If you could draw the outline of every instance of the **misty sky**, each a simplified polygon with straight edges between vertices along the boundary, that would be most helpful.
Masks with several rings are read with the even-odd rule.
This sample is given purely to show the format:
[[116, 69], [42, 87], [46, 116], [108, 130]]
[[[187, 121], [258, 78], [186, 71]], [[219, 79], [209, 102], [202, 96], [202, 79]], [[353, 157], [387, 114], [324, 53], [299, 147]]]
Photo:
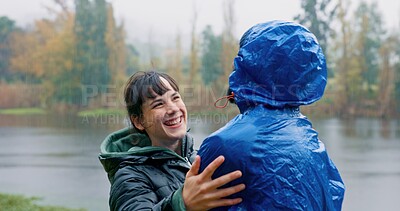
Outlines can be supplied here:
[[[148, 41], [150, 34], [153, 40], [173, 40], [178, 32], [186, 38], [190, 34], [194, 8], [198, 11], [197, 31], [200, 33], [206, 25], [211, 25], [216, 33], [220, 32], [223, 25], [223, 0], [108, 0], [113, 3], [116, 20], [120, 21], [123, 20], [127, 31], [129, 40], [135, 40]], [[300, 9], [300, 0], [281, 0], [277, 1], [267, 0], [235, 0], [236, 24], [235, 34], [239, 38], [245, 30], [257, 23], [275, 19], [286, 20], [292, 20], [295, 15], [299, 13]], [[16, 21], [18, 26], [24, 27], [30, 24], [36, 19], [43, 17], [51, 17], [45, 6], [54, 7], [53, 0], [0, 0], [0, 16], [7, 16]], [[386, 26], [391, 28], [400, 27], [400, 0], [378, 0], [378, 6], [383, 15]], [[352, 8], [361, 0], [350, 0]], [[372, 3], [375, 0], [365, 0]]]

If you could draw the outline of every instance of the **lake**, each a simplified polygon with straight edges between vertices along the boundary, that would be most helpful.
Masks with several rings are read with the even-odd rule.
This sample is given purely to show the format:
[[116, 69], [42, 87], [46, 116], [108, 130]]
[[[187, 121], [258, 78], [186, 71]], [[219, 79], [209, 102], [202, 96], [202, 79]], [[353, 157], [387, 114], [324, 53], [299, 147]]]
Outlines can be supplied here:
[[[100, 144], [107, 134], [126, 125], [125, 118], [113, 115], [84, 117], [34, 116], [18, 116], [0, 115], [0, 192], [43, 197], [39, 204], [58, 205], [74, 208], [85, 208], [91, 211], [108, 211], [108, 199], [109, 183], [100, 163], [97, 158]], [[320, 134], [320, 138], [325, 144], [329, 154], [340, 171], [347, 189], [343, 206], [343, 210], [361, 210], [365, 211], [386, 210], [400, 210], [400, 205], [397, 201], [400, 195], [400, 120], [386, 120], [361, 118], [349, 120], [334, 119], [313, 119], [313, 125]], [[189, 120], [192, 134], [197, 141], [196, 146], [200, 145], [202, 139], [225, 123], [229, 118], [216, 115], [202, 116], [190, 116]]]

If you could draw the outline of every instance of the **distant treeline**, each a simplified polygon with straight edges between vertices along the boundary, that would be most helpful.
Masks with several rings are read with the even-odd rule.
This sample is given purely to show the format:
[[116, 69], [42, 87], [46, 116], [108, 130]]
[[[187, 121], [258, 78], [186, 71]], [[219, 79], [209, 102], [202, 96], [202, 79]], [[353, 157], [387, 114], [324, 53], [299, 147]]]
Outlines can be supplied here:
[[[181, 34], [177, 34], [173, 47], [161, 49], [154, 40], [147, 43], [127, 43], [124, 23], [117, 23], [114, 17], [112, 4], [102, 0], [75, 0], [72, 9], [66, 0], [55, 0], [57, 8], [49, 8], [51, 18], [36, 20], [31, 27], [21, 28], [12, 20], [7, 17], [0, 17], [0, 108], [27, 107], [39, 107], [59, 112], [76, 112], [83, 109], [96, 108], [123, 107], [121, 95], [126, 78], [136, 71], [153, 69], [171, 74], [181, 85], [184, 99], [192, 111], [212, 110], [214, 101], [226, 93], [228, 76], [232, 70], [232, 62], [238, 50], [238, 37], [233, 36], [236, 20], [234, 0], [225, 0], [225, 6], [222, 12], [224, 19], [224, 28], [220, 34], [216, 34], [211, 26], [207, 26], [198, 33], [196, 28], [197, 11], [193, 11], [190, 50], [183, 50]], [[327, 57], [329, 77], [325, 97], [314, 105], [304, 108], [304, 112], [311, 112], [317, 115], [393, 117], [399, 117], [400, 87], [400, 35], [399, 28], [385, 28], [378, 5], [361, 2], [354, 11], [349, 11], [348, 0], [301, 0], [302, 12], [293, 19], [309, 28], [317, 37]], [[139, 44], [148, 54], [144, 60], [144, 53], [139, 51]]]

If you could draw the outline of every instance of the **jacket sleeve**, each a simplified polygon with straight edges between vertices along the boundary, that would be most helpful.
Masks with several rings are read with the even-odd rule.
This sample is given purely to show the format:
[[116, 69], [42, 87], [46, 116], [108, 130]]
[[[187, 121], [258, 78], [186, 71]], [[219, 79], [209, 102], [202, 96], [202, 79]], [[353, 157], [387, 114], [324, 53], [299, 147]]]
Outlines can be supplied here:
[[171, 193], [167, 198], [159, 199], [151, 187], [151, 183], [139, 172], [135, 171], [132, 167], [127, 166], [118, 170], [115, 175], [111, 186], [109, 204], [111, 211], [126, 211], [149, 210], [161, 211], [168, 210], [185, 210], [181, 192], [183, 188], [181, 188], [176, 191]]

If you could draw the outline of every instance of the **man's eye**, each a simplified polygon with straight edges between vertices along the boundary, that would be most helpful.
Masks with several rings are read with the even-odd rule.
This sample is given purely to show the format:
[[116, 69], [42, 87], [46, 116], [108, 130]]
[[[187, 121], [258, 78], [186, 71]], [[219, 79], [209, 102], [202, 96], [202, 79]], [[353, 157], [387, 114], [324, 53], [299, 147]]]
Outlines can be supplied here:
[[180, 99], [180, 96], [177, 95], [173, 97], [173, 100], [177, 100]]
[[154, 105], [153, 104], [153, 108], [158, 108], [162, 107], [163, 104], [162, 103], [158, 103]]

